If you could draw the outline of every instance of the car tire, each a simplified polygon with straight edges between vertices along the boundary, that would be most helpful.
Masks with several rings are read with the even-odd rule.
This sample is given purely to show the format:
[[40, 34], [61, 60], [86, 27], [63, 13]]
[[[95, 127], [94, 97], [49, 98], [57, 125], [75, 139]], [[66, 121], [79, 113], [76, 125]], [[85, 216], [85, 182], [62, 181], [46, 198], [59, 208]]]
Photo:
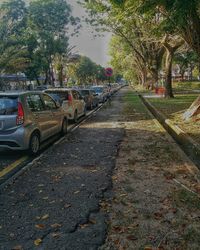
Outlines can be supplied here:
[[67, 134], [68, 130], [68, 120], [66, 119], [64, 119], [62, 123], [61, 135], [63, 136]]
[[73, 119], [76, 124], [78, 121], [78, 116], [77, 109], [74, 114], [74, 119]]
[[38, 132], [34, 132], [31, 136], [29, 144], [29, 153], [32, 155], [37, 155], [39, 153], [40, 149], [40, 136]]

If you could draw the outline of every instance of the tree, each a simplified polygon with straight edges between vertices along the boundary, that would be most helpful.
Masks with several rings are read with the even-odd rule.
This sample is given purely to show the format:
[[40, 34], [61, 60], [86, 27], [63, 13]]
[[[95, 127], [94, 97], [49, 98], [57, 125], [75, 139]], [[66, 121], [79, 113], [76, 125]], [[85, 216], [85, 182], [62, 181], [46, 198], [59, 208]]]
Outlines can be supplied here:
[[26, 25], [26, 18], [27, 10], [24, 1], [20, 0], [11, 0], [4, 2], [0, 5], [0, 55], [1, 53], [0, 62], [0, 73], [13, 73], [22, 72], [26, 68], [29, 61], [27, 57], [27, 52], [26, 47], [24, 43], [23, 37], [23, 33]]
[[45, 83], [50, 82], [48, 83], [54, 84], [53, 66], [56, 56], [60, 55], [61, 57], [67, 53], [68, 47], [68, 34], [70, 25], [77, 25], [78, 20], [71, 15], [71, 9], [65, 0], [36, 0], [30, 2], [28, 19], [29, 25], [29, 37], [27, 40], [30, 54], [29, 55], [32, 62], [29, 72], [30, 70], [35, 67], [35, 71], [37, 74], [38, 65], [38, 52], [42, 58], [43, 63], [42, 65], [42, 69], [45, 73], [46, 77]]
[[147, 73], [150, 73], [154, 83], [158, 81], [158, 73], [161, 67], [162, 59], [164, 53], [164, 49], [161, 43], [156, 39], [152, 39], [152, 34], [150, 33], [152, 29], [156, 24], [156, 20], [149, 21], [145, 16], [136, 14], [136, 10], [135, 12], [134, 9], [124, 9], [122, 6], [123, 1], [116, 1], [118, 2], [111, 1], [111, 4], [105, 2], [95, 1], [91, 1], [85, 5], [90, 11], [91, 17], [90, 24], [96, 26], [99, 24], [102, 26], [102, 31], [107, 29], [113, 33], [117, 36], [120, 37], [122, 42], [126, 44], [130, 48], [131, 54], [135, 59], [140, 67], [136, 67], [140, 72], [142, 82], [144, 85], [147, 78]]
[[[143, 13], [149, 13], [154, 15], [159, 13], [162, 14], [162, 20], [160, 24], [161, 28], [171, 32], [171, 31], [175, 32], [181, 36], [197, 54], [200, 58], [200, 24], [199, 26], [200, 20], [200, 2], [197, 0], [175, 0], [177, 1], [171, 0], [136, 0], [131, 2], [140, 6]], [[127, 1], [124, 1], [125, 5]]]
[[174, 63], [178, 65], [180, 69], [181, 79], [184, 80], [184, 75], [187, 70], [190, 69], [190, 77], [192, 81], [192, 72], [196, 66], [197, 68], [198, 66], [198, 57], [194, 51], [193, 51], [187, 47], [180, 50], [175, 54], [174, 59]]

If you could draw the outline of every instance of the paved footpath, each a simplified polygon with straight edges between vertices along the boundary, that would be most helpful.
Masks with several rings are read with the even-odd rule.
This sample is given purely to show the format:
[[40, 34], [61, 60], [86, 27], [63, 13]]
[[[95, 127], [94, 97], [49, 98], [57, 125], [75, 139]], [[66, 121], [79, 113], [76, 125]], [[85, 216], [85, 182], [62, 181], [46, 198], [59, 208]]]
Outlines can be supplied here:
[[14, 184], [4, 189], [0, 196], [0, 250], [36, 249], [43, 250], [93, 250], [98, 248], [112, 250], [164, 249], [175, 250], [199, 249], [200, 241], [200, 205], [198, 193], [200, 189], [199, 180], [199, 171], [177, 147], [175, 143], [155, 121], [142, 104], [138, 97], [128, 88], [123, 88], [114, 98], [111, 103], [106, 104], [103, 108], [71, 134], [59, 145], [51, 147], [31, 168], [18, 178]]

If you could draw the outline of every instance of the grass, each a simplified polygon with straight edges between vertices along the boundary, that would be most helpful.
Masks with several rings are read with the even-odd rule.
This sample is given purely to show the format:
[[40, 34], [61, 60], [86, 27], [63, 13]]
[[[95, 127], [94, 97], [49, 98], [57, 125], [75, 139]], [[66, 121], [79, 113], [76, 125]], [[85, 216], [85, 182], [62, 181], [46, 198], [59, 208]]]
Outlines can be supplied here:
[[146, 108], [143, 104], [138, 96], [131, 91], [129, 92], [128, 92], [124, 98], [124, 100], [126, 104], [124, 108], [124, 113], [127, 115], [131, 115], [138, 116], [138, 120], [140, 117], [142, 120], [147, 119], [149, 119], [149, 115]]
[[179, 94], [181, 95], [176, 95], [175, 98], [170, 99], [160, 98], [149, 98], [148, 100], [161, 112], [167, 117], [169, 118], [175, 113], [184, 111], [190, 107], [190, 106], [193, 102], [198, 96], [198, 94]]
[[190, 106], [193, 102], [199, 95], [197, 94], [179, 94], [181, 95], [176, 95], [175, 98], [171, 99], [159, 98], [150, 98], [148, 99], [153, 105], [156, 109], [165, 115], [165, 116], [173, 121], [173, 123], [177, 125], [190, 136], [199, 143], [200, 143], [200, 121], [196, 121], [192, 120], [192, 119], [186, 122], [183, 118], [183, 114]]
[[187, 191], [188, 190], [179, 190], [179, 191], [173, 194], [174, 201], [177, 206], [181, 208], [181, 206], [182, 208], [184, 204], [185, 205], [189, 208], [192, 209], [196, 209], [194, 210], [198, 209], [199, 211], [200, 207], [200, 198], [196, 195]]
[[173, 87], [175, 91], [187, 91], [196, 90], [200, 90], [200, 82], [190, 81], [192, 82], [188, 81], [190, 82], [175, 82], [173, 83]]

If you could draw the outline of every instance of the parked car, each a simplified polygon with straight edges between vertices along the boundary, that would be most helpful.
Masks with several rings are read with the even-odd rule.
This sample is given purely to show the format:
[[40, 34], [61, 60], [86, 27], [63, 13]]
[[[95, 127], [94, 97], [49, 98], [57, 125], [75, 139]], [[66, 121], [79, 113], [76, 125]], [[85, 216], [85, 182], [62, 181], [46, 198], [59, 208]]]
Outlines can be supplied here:
[[84, 100], [82, 96], [78, 91], [74, 89], [61, 88], [58, 88], [54, 89], [49, 89], [45, 91], [47, 93], [53, 97], [55, 101], [59, 102], [67, 116], [69, 120], [74, 120], [72, 121], [77, 122], [78, 118], [84, 115], [86, 115], [86, 105]]
[[41, 143], [50, 137], [60, 132], [63, 134], [67, 134], [67, 118], [62, 109], [50, 96], [42, 92], [28, 91], [30, 92], [10, 92], [0, 93], [0, 148], [4, 148], [16, 150], [26, 150], [28, 149], [31, 154], [37, 154], [40, 149]]
[[86, 89], [81, 89], [79, 90], [84, 99], [84, 100], [86, 104], [86, 108], [89, 109], [93, 109], [93, 108], [98, 106], [99, 105], [99, 101], [98, 94], [96, 94], [94, 90]]
[[108, 96], [107, 93], [108, 95], [106, 87], [102, 86], [93, 86], [92, 85], [91, 90], [96, 91], [94, 92], [98, 95], [99, 101], [99, 102], [103, 103], [104, 102], [107, 100]]
[[41, 91], [45, 90], [52, 87], [51, 85], [39, 85], [41, 86], [36, 86], [34, 90]]

